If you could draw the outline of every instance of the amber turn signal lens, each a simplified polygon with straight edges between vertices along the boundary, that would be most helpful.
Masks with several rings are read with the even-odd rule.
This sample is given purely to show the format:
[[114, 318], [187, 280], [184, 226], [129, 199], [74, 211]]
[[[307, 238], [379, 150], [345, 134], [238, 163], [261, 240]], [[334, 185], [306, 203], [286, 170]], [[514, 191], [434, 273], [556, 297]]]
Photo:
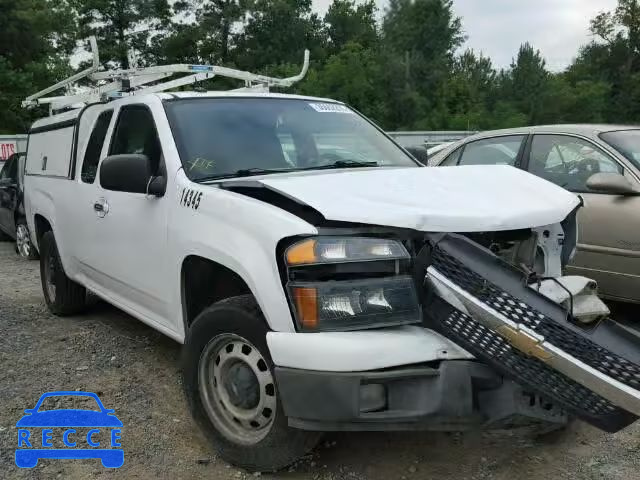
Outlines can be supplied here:
[[315, 330], [318, 326], [318, 312], [317, 289], [313, 288], [297, 287], [293, 287], [293, 295], [300, 323], [304, 329]]
[[315, 263], [317, 259], [315, 251], [316, 240], [312, 239], [307, 240], [299, 243], [289, 248], [286, 253], [286, 258], [288, 265], [301, 265]]

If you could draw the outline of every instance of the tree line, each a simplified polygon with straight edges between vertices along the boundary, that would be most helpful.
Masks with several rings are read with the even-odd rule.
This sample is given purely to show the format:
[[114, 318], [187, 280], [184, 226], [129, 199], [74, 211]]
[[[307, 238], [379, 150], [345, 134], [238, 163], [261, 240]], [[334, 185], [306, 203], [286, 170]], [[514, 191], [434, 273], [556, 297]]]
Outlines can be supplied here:
[[[295, 74], [301, 66], [303, 49], [310, 48], [312, 63], [306, 79], [288, 92], [335, 98], [346, 102], [389, 130], [479, 130], [535, 124], [581, 122], [636, 123], [640, 118], [640, 0], [619, 0], [616, 10], [602, 13], [591, 20], [592, 41], [579, 49], [573, 62], [563, 72], [550, 72], [541, 53], [528, 43], [522, 45], [507, 69], [497, 69], [490, 59], [470, 49], [462, 49], [466, 40], [461, 19], [454, 14], [451, 0], [390, 0], [385, 12], [378, 12], [373, 0], [334, 0], [323, 17], [312, 10], [312, 0], [0, 0], [0, 133], [26, 132], [34, 118], [46, 114], [46, 110], [23, 110], [19, 103], [28, 95], [74, 73], [71, 61], [82, 39], [96, 35], [104, 67], [129, 68], [128, 49], [135, 50], [137, 65], [178, 63], [222, 65], [278, 76]], [[227, 88], [232, 86], [224, 80], [211, 80], [206, 88]]]

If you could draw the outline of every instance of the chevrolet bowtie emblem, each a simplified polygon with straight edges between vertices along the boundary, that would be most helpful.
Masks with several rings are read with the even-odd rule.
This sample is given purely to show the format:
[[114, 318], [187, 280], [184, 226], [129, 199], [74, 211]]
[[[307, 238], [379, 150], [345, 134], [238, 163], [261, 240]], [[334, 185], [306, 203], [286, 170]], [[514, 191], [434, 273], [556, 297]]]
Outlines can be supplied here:
[[497, 333], [503, 337], [508, 343], [521, 352], [528, 356], [533, 357], [545, 362], [553, 358], [552, 354], [545, 350], [537, 339], [520, 330], [515, 329], [509, 326], [504, 325], [497, 328]]

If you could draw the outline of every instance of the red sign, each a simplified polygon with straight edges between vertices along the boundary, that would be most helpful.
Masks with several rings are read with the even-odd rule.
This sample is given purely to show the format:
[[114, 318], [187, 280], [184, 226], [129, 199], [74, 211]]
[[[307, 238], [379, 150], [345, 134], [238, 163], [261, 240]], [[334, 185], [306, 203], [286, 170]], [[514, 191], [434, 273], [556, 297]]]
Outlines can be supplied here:
[[16, 153], [16, 143], [15, 141], [5, 142], [1, 142], [0, 140], [0, 160], [3, 161], [7, 160], [12, 154]]

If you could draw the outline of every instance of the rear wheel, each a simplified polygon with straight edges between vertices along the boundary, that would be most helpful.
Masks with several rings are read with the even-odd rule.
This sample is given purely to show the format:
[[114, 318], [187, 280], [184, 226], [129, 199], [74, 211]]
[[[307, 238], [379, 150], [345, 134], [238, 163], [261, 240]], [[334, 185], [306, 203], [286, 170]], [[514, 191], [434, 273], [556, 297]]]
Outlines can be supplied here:
[[31, 241], [29, 232], [25, 218], [19, 218], [16, 223], [16, 251], [19, 256], [32, 260], [37, 259], [38, 255]]
[[48, 231], [43, 236], [40, 242], [41, 248], [40, 263], [41, 281], [45, 300], [50, 311], [54, 314], [60, 316], [72, 315], [81, 311], [86, 306], [86, 289], [82, 286], [68, 278], [65, 273], [60, 259], [54, 236], [52, 231]]
[[252, 296], [248, 295], [221, 301], [202, 312], [197, 318], [187, 334], [183, 354], [184, 387], [192, 414], [214, 445], [222, 458], [231, 463], [252, 471], [273, 471], [286, 467], [309, 451], [320, 440], [320, 434], [290, 428], [280, 402], [273, 374], [273, 366], [266, 343], [267, 326], [257, 304]]

